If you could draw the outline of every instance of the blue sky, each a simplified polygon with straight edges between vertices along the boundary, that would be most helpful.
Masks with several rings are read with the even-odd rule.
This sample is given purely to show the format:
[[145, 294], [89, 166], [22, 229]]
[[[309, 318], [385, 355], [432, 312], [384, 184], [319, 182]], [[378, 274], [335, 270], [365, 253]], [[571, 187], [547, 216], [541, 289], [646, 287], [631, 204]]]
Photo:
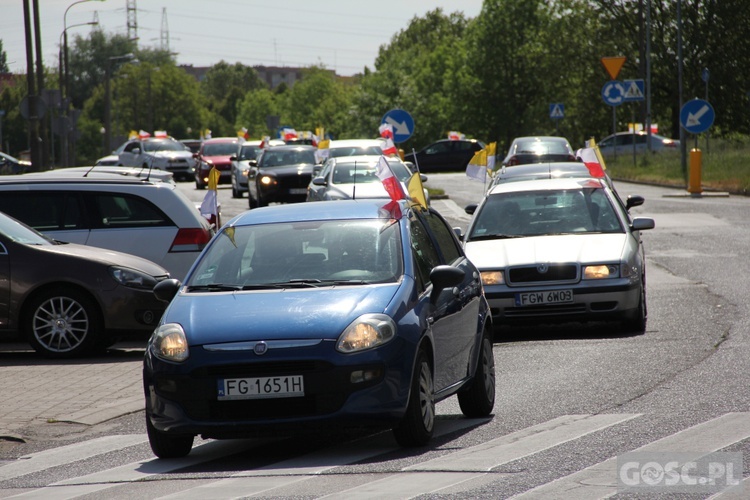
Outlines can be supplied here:
[[[139, 46], [162, 47], [162, 26], [166, 23], [169, 49], [176, 54], [178, 64], [208, 66], [223, 60], [232, 64], [238, 62], [246, 65], [295, 66], [322, 65], [342, 75], [351, 75], [362, 71], [365, 65], [372, 68], [379, 46], [388, 43], [394, 34], [407, 27], [411, 19], [439, 7], [446, 13], [460, 11], [472, 19], [480, 13], [482, 0], [369, 0], [323, 0], [319, 1], [285, 0], [278, 2], [250, 0], [136, 0], [136, 18]], [[67, 21], [69, 42], [76, 35], [87, 36], [91, 26], [74, 26], [92, 21], [98, 16], [100, 28], [109, 33], [127, 34], [127, 0], [91, 0], [73, 5], [76, 0], [38, 0], [40, 7], [40, 30], [42, 37], [43, 58], [45, 66], [57, 66], [58, 46], [64, 27], [64, 13], [68, 8]], [[0, 0], [0, 36], [12, 72], [25, 72], [26, 64], [23, 0]]]

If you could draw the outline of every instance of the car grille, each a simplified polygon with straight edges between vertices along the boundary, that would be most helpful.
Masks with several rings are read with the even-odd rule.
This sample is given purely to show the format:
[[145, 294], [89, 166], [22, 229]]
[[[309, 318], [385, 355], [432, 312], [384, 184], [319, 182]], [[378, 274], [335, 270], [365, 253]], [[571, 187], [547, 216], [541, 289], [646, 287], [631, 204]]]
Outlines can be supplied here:
[[536, 307], [508, 307], [504, 309], [504, 316], [509, 319], [518, 318], [538, 318], [562, 315], [567, 315], [582, 314], [586, 313], [586, 305], [581, 303], [575, 303], [571, 304], [538, 306]]
[[280, 189], [285, 190], [296, 188], [307, 188], [311, 181], [311, 175], [304, 174], [306, 175], [297, 175], [278, 177], [278, 184]]
[[579, 266], [576, 264], [550, 264], [545, 266], [537, 265], [510, 268], [508, 272], [507, 281], [510, 286], [515, 286], [527, 284], [548, 284], [575, 283], [579, 281]]
[[[158, 393], [171, 400], [178, 402], [190, 419], [206, 421], [225, 422], [237, 421], [248, 422], [272, 418], [285, 418], [327, 415], [340, 409], [354, 388], [349, 381], [351, 369], [339, 368], [323, 361], [290, 361], [286, 362], [252, 363], [216, 366], [198, 369], [185, 376], [161, 375], [156, 377], [155, 386]], [[236, 378], [270, 376], [276, 375], [303, 375], [305, 382], [305, 397], [299, 397], [221, 401], [217, 400], [217, 380], [224, 378]], [[367, 384], [359, 384], [356, 389], [362, 389]]]

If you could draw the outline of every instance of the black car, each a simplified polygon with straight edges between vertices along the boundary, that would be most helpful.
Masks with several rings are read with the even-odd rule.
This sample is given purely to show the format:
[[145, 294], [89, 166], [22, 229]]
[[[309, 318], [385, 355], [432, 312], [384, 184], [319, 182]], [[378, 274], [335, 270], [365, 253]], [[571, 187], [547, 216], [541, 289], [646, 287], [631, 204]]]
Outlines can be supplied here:
[[307, 188], [311, 181], [315, 162], [315, 152], [317, 148], [307, 145], [286, 145], [272, 147], [263, 151], [256, 164], [249, 167], [248, 174], [248, 188], [249, 208], [254, 208], [267, 205], [272, 202], [292, 203], [305, 201], [307, 196]]
[[30, 161], [20, 160], [7, 154], [0, 152], [0, 175], [4, 175], [21, 174], [30, 169], [31, 165]]
[[506, 156], [502, 161], [502, 165], [507, 166], [512, 166], [536, 163], [551, 162], [576, 162], [576, 157], [569, 142], [565, 137], [549, 136], [536, 136], [534, 137], [519, 137], [513, 140]]
[[404, 155], [404, 161], [413, 163], [418, 166], [419, 170], [423, 172], [436, 171], [460, 171], [465, 170], [469, 162], [477, 151], [484, 149], [485, 145], [482, 141], [471, 139], [464, 140], [444, 139], [433, 143], [427, 146], [415, 154], [411, 153]]

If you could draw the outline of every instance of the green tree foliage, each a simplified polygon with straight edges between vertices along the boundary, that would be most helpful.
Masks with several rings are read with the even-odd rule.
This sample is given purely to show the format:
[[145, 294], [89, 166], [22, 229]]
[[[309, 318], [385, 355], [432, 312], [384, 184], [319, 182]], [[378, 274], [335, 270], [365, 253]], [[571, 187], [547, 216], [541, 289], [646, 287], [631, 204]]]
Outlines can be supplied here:
[[265, 83], [259, 78], [254, 68], [237, 63], [232, 65], [222, 61], [211, 67], [206, 74], [205, 79], [201, 85], [202, 92], [207, 99], [208, 108], [211, 114], [211, 121], [208, 125], [214, 136], [233, 136], [236, 132], [234, 125], [237, 121], [238, 106], [247, 92], [266, 87]]
[[7, 54], [3, 48], [3, 43], [1, 39], [0, 40], [0, 73], [8, 73], [9, 71], [9, 67], [7, 61]]
[[271, 116], [278, 115], [274, 92], [266, 88], [256, 89], [248, 92], [240, 103], [235, 128], [238, 130], [244, 127], [248, 129], [249, 136], [254, 139], [258, 139], [264, 136], [272, 136], [275, 132], [267, 128], [267, 117]]

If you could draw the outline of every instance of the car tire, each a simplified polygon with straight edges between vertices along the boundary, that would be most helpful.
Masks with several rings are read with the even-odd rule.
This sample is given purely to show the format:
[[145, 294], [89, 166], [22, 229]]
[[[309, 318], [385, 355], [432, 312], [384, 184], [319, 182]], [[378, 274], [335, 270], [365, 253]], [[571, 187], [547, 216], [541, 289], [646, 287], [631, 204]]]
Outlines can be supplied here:
[[259, 205], [258, 204], [254, 197], [253, 197], [249, 191], [248, 192], [248, 205], [250, 209], [258, 208]]
[[242, 198], [242, 192], [241, 192], [236, 188], [234, 184], [232, 184], [232, 198], [239, 199], [237, 198]]
[[481, 350], [478, 362], [472, 382], [466, 390], [458, 393], [458, 397], [459, 405], [463, 414], [467, 417], [474, 418], [487, 417], [494, 409], [496, 384], [495, 379], [495, 370], [492, 335], [489, 331], [485, 330], [480, 345]]
[[629, 331], [639, 334], [645, 333], [647, 325], [647, 305], [646, 296], [645, 279], [643, 277], [641, 283], [639, 303], [632, 316], [623, 321], [623, 326]]
[[42, 356], [55, 359], [77, 357], [91, 353], [95, 348], [106, 345], [106, 339], [101, 337], [103, 333], [103, 320], [98, 306], [94, 300], [81, 291], [59, 287], [45, 290], [31, 298], [26, 309], [27, 313], [24, 322], [24, 329], [31, 346]]
[[146, 414], [146, 420], [147, 434], [150, 446], [154, 454], [160, 459], [179, 458], [187, 456], [193, 447], [194, 435], [178, 434], [172, 435], [159, 431], [154, 427], [148, 414]]
[[410, 395], [405, 414], [399, 423], [392, 430], [398, 444], [405, 447], [424, 446], [429, 442], [433, 434], [435, 419], [435, 407], [432, 372], [428, 357], [423, 348], [418, 353], [411, 385]]
[[205, 189], [206, 186], [198, 181], [196, 181], [196, 189], [201, 190]]

